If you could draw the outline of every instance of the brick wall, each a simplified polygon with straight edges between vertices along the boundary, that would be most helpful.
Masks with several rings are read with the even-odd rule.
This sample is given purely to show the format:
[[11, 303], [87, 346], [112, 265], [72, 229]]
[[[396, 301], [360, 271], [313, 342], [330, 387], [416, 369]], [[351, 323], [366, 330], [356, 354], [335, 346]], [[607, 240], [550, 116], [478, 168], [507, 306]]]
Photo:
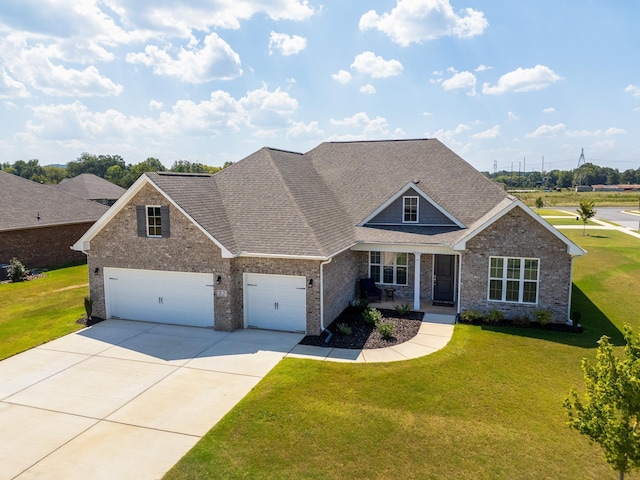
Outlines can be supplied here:
[[[567, 245], [538, 223], [520, 208], [515, 208], [468, 242], [465, 250], [462, 254], [461, 311], [470, 309], [484, 311], [496, 308], [503, 311], [507, 318], [518, 316], [531, 315], [533, 310], [548, 309], [553, 312], [555, 322], [567, 322], [568, 306], [571, 284], [571, 257], [567, 252]], [[504, 302], [488, 302], [488, 295], [489, 256], [525, 257], [539, 258], [539, 284], [538, 305], [532, 305]]]
[[334, 257], [331, 262], [323, 267], [324, 279], [324, 326], [326, 327], [332, 323], [340, 314], [346, 308], [357, 298], [359, 294], [357, 284], [357, 279], [366, 276], [366, 263], [364, 274], [361, 275], [363, 254], [366, 255], [366, 252], [356, 252], [348, 250]]
[[30, 268], [36, 268], [55, 267], [71, 263], [82, 263], [86, 259], [84, 253], [71, 250], [71, 246], [90, 228], [93, 222], [79, 224], [37, 228], [3, 232], [0, 233], [0, 263], [8, 263], [14, 256]]

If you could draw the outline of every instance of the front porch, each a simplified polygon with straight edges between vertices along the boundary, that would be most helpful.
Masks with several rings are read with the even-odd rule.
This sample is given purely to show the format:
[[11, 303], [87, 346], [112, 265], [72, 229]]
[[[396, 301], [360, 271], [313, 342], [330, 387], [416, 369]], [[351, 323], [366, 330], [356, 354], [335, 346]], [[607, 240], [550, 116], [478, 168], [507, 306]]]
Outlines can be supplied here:
[[[421, 301], [419, 311], [420, 311], [430, 315], [443, 315], [456, 316], [457, 310], [455, 305], [447, 306], [439, 306], [435, 305], [430, 301]], [[411, 306], [411, 302], [407, 302], [401, 299], [396, 301], [384, 300], [384, 293], [382, 302], [370, 302], [370, 307], [378, 309], [384, 309], [395, 310], [395, 305], [400, 305], [404, 303], [409, 303]]]

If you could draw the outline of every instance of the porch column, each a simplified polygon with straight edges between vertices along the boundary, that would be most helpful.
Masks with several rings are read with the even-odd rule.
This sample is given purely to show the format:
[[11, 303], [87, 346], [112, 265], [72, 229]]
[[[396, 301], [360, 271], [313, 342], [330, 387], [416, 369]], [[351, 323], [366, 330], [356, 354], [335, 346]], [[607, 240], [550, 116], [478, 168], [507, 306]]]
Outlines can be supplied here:
[[421, 285], [420, 281], [421, 277], [421, 272], [420, 263], [421, 253], [414, 253], [414, 301], [413, 310], [420, 310], [420, 297]]

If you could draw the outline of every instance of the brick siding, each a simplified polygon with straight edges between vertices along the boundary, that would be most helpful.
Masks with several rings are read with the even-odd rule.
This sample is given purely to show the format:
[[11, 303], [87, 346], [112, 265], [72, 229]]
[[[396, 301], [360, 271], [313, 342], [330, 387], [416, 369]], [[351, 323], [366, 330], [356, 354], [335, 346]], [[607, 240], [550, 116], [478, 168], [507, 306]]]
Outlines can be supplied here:
[[[571, 284], [571, 257], [567, 252], [567, 245], [538, 223], [520, 208], [515, 208], [468, 242], [462, 256], [462, 279], [460, 305], [461, 311], [472, 310], [487, 311], [493, 309], [498, 309], [504, 312], [507, 319], [517, 316], [530, 316], [534, 310], [552, 310], [555, 322], [566, 323], [568, 315], [568, 306]], [[488, 302], [489, 256], [539, 258], [539, 288], [537, 305], [520, 304], [511, 302]]]

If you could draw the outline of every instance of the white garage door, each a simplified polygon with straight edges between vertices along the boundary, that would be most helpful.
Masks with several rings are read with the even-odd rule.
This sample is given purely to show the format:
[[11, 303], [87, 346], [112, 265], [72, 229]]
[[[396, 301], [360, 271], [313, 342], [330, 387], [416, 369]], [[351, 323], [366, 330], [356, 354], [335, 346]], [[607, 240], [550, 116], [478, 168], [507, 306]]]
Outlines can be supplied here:
[[213, 274], [145, 270], [114, 268], [104, 268], [107, 317], [194, 326], [210, 327], [214, 326], [214, 309]]
[[245, 309], [245, 325], [251, 327], [290, 331], [306, 331], [306, 278], [302, 276], [293, 276], [244, 273]]

